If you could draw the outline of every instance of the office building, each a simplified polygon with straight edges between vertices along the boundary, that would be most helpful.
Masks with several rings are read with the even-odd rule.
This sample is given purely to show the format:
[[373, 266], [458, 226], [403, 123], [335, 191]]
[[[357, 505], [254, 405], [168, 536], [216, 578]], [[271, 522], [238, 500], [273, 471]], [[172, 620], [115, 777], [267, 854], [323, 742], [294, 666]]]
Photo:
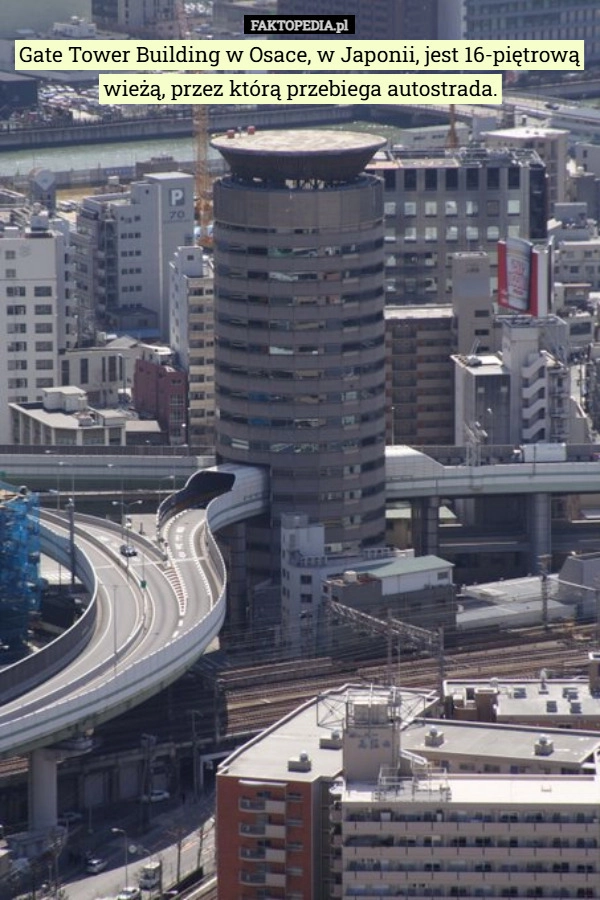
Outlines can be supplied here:
[[[384, 139], [346, 132], [302, 131], [250, 134], [216, 138], [212, 142], [231, 166], [231, 174], [215, 182], [214, 202], [216, 454], [219, 461], [268, 466], [271, 478], [272, 513], [262, 537], [266, 576], [279, 571], [279, 524], [283, 512], [302, 514], [324, 525], [326, 552], [353, 551], [383, 543], [385, 531], [384, 449], [385, 445], [383, 246], [382, 182], [362, 170]], [[254, 547], [253, 560], [259, 562], [260, 547]]]
[[481, 138], [486, 146], [492, 148], [516, 148], [535, 150], [545, 165], [548, 178], [548, 203], [549, 213], [553, 212], [556, 203], [562, 203], [566, 200], [567, 186], [567, 163], [569, 159], [569, 132], [565, 130], [528, 124], [523, 126], [489, 131], [482, 134]]
[[569, 439], [571, 418], [570, 391], [570, 370], [567, 364], [568, 326], [555, 315], [540, 320], [527, 316], [502, 316], [502, 351], [498, 354], [473, 354], [455, 356], [455, 443], [459, 445], [487, 443], [494, 445], [545, 442], [562, 442]]
[[201, 247], [184, 247], [177, 250], [170, 264], [171, 271], [170, 294], [170, 344], [178, 364], [187, 373], [188, 385], [187, 437], [189, 444], [195, 447], [214, 447], [215, 411], [214, 382], [214, 279], [212, 257], [205, 255]]
[[92, 342], [96, 331], [127, 333], [141, 339], [169, 338], [169, 313], [168, 309], [170, 274], [169, 263], [177, 248], [194, 244], [194, 176], [178, 172], [148, 174], [141, 181], [133, 183], [129, 191], [88, 197], [83, 200], [77, 215], [76, 231], [72, 238], [74, 275], [74, 304], [78, 327], [71, 343]]
[[179, 367], [173, 365], [173, 355], [169, 348], [145, 345], [135, 364], [133, 392], [135, 409], [142, 416], [156, 419], [166, 437], [167, 442], [173, 445], [184, 445], [188, 443], [187, 426], [187, 410], [188, 382], [186, 372]]
[[98, 410], [89, 406], [86, 392], [78, 387], [45, 388], [41, 402], [23, 403], [11, 403], [9, 409], [12, 430], [11, 442], [17, 445], [28, 445], [48, 448], [56, 446], [86, 447], [102, 445], [119, 447], [126, 445], [126, 415], [123, 410], [111, 409]]
[[5, 336], [4, 350], [0, 360], [0, 442], [10, 443], [10, 426], [9, 403], [41, 401], [44, 389], [57, 385], [59, 352], [65, 347], [67, 323], [67, 272], [66, 251], [68, 240], [63, 232], [55, 229], [45, 212], [35, 212], [24, 226], [0, 225], [0, 258], [3, 264], [0, 274], [0, 289], [4, 299], [0, 311], [0, 329]]
[[85, 390], [90, 404], [100, 407], [114, 407], [118, 405], [127, 405], [132, 398], [133, 376], [136, 360], [141, 355], [144, 345], [130, 337], [109, 337], [102, 334], [94, 346], [67, 349], [60, 357], [59, 366], [59, 385], [64, 387], [73, 385]]
[[484, 251], [489, 254], [491, 287], [494, 292], [497, 287], [497, 241], [507, 237], [519, 237], [534, 240], [546, 239], [547, 232], [547, 182], [545, 166], [536, 152], [528, 149], [493, 149], [476, 145], [456, 150], [388, 151], [379, 153], [368, 167], [368, 171], [384, 179], [385, 244], [385, 279], [386, 303], [415, 305], [449, 303], [452, 291], [452, 254], [464, 251]]
[[552, 42], [564, 40], [585, 40], [585, 65], [600, 58], [600, 22], [597, 15], [598, 9], [596, 0], [547, 0], [543, 4], [537, 0], [464, 0], [464, 38], [476, 40], [498, 40], [499, 35], [505, 42], [540, 40]]
[[455, 352], [454, 313], [451, 306], [388, 306], [385, 310], [388, 379], [390, 396], [390, 426], [387, 437], [388, 443], [414, 446], [431, 445], [450, 445], [454, 443], [454, 371], [451, 355]]
[[454, 314], [454, 327], [456, 350], [458, 354], [484, 353], [491, 352], [494, 348], [493, 305], [490, 286], [490, 261], [487, 253], [479, 251], [452, 254], [452, 306]]

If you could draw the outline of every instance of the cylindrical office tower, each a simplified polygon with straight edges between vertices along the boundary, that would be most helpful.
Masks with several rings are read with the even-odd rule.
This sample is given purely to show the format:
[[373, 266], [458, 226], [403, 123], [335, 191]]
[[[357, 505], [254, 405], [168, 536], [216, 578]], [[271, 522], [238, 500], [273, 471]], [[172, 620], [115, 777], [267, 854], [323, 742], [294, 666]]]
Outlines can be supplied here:
[[216, 182], [214, 202], [216, 451], [218, 460], [269, 466], [272, 489], [272, 524], [277, 527], [282, 512], [302, 513], [325, 526], [325, 543], [333, 550], [354, 550], [385, 542], [385, 489], [383, 223], [382, 183], [362, 170], [385, 139], [362, 134], [320, 131], [292, 131], [229, 135], [211, 141], [227, 160], [232, 173]]

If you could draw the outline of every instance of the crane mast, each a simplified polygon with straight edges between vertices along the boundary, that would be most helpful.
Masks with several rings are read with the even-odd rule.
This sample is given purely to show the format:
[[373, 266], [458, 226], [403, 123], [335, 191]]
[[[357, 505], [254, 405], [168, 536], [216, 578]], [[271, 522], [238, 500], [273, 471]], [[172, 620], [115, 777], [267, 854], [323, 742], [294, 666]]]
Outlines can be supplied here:
[[[212, 182], [210, 176], [208, 164], [209, 136], [209, 113], [208, 106], [204, 104], [194, 104], [192, 108], [193, 136], [195, 155], [195, 216], [198, 227], [199, 237], [199, 243], [206, 248], [212, 246], [211, 229], [213, 212], [212, 207]], [[179, 39], [184, 40], [190, 37], [187, 16], [183, 0], [175, 0], [175, 9], [177, 21], [177, 30]]]

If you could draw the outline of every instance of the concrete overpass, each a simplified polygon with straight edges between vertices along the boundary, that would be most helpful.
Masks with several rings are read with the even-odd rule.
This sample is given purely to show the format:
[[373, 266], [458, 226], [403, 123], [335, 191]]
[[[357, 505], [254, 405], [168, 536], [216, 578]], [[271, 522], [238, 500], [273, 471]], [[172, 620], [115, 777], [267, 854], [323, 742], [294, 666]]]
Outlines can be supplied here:
[[[265, 511], [269, 500], [268, 479], [261, 469], [231, 466], [194, 474], [183, 488], [165, 499], [158, 514], [162, 550], [141, 535], [130, 535], [139, 552], [133, 563], [120, 555], [121, 533], [118, 525], [92, 517], [75, 517], [76, 573], [89, 590], [90, 602], [84, 614], [59, 641], [0, 672], [0, 757], [30, 753], [30, 827], [40, 830], [56, 825], [56, 764], [65, 754], [85, 752], [92, 728], [165, 688], [193, 664], [220, 631], [226, 613], [226, 571], [213, 531]], [[46, 512], [43, 527], [43, 551], [68, 568], [73, 548], [65, 519]], [[204, 502], [211, 493], [214, 498], [208, 505]]]

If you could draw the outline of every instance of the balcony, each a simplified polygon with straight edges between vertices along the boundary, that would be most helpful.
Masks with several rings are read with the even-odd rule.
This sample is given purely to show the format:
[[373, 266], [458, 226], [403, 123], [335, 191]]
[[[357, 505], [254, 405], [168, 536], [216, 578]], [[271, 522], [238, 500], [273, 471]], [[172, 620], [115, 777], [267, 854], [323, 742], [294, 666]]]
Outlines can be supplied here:
[[254, 848], [250, 847], [241, 847], [239, 853], [240, 859], [252, 860], [254, 861], [265, 860], [266, 856], [266, 849], [263, 847], [258, 847]]
[[241, 823], [239, 827], [239, 834], [245, 836], [249, 836], [264, 837], [266, 834], [266, 828], [265, 824], [259, 824]]
[[265, 809], [265, 801], [261, 799], [256, 799], [240, 798], [238, 805], [239, 810], [246, 811], [258, 811], [263, 812]]

